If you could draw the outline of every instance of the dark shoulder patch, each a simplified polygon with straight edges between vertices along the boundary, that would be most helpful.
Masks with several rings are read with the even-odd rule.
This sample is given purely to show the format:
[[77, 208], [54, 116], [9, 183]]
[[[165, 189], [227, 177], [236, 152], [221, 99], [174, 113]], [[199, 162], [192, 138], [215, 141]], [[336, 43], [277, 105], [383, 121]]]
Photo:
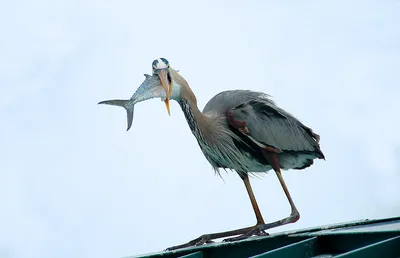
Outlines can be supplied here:
[[283, 118], [287, 118], [278, 111], [272, 107], [262, 102], [258, 101], [250, 101], [249, 103], [253, 108], [256, 112], [263, 114], [267, 116], [274, 116]]

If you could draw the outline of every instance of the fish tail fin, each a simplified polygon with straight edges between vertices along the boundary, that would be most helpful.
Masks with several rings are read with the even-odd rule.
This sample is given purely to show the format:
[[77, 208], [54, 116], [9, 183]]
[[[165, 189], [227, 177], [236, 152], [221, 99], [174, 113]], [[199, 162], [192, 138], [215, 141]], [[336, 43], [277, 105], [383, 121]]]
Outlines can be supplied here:
[[103, 104], [117, 106], [123, 107], [126, 110], [127, 114], [127, 123], [128, 123], [127, 127], [127, 131], [131, 128], [133, 120], [134, 106], [135, 105], [130, 104], [130, 100], [124, 100], [117, 99], [113, 100], [107, 100], [99, 102], [98, 104]]

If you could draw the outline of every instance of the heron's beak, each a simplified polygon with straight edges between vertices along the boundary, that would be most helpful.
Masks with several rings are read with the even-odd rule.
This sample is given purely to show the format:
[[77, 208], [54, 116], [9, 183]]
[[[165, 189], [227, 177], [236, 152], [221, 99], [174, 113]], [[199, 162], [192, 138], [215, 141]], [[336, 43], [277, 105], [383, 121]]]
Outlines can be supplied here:
[[172, 89], [172, 83], [170, 79], [169, 81], [168, 74], [168, 70], [166, 69], [160, 69], [157, 73], [160, 79], [162, 87], [164, 88], [166, 95], [166, 99], [164, 100], [169, 116], [170, 114], [170, 106], [169, 102], [170, 96]]

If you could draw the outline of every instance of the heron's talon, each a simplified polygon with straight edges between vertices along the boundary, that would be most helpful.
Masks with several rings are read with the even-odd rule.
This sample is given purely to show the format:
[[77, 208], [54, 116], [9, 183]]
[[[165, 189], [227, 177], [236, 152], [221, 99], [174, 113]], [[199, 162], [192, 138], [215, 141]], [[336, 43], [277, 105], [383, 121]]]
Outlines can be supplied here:
[[259, 236], [267, 236], [270, 234], [268, 233], [264, 230], [258, 230], [258, 232], [256, 232], [256, 235]]
[[211, 240], [209, 235], [204, 235], [200, 236], [197, 240], [196, 238], [197, 242], [196, 240], [195, 246], [198, 246], [209, 243], [210, 243], [214, 242]]
[[166, 251], [170, 251], [179, 249], [192, 246], [200, 246], [200, 245], [213, 243], [215, 242], [211, 240], [211, 236], [207, 234], [199, 237], [188, 242], [188, 243], [176, 246], [170, 247], [164, 250]]
[[246, 239], [252, 236], [254, 234], [249, 235], [251, 234], [245, 234], [241, 235], [237, 237], [228, 238], [223, 240], [223, 242], [232, 242]]
[[250, 237], [249, 235], [245, 234], [242, 235], [237, 237], [228, 238], [223, 240], [223, 242], [232, 242], [242, 240]]
[[266, 232], [266, 231], [261, 228], [262, 225], [257, 225], [252, 229], [250, 230], [246, 233], [242, 235], [236, 237], [228, 238], [224, 239], [223, 242], [232, 242], [241, 240], [246, 239], [254, 235], [261, 236], [267, 236], [270, 234]]

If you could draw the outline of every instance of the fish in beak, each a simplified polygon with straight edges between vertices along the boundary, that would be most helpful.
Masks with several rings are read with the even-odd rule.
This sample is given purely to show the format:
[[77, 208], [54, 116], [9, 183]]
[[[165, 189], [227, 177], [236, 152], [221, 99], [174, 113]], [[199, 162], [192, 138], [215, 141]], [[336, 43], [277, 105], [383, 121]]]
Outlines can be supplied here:
[[134, 108], [135, 104], [139, 103], [146, 100], [156, 98], [166, 99], [166, 92], [164, 88], [160, 85], [160, 81], [158, 75], [149, 75], [145, 74], [146, 79], [145, 80], [136, 91], [130, 99], [119, 99], [107, 100], [99, 102], [98, 104], [104, 104], [123, 107], [127, 113], [127, 132], [131, 128], [133, 120], [134, 112]]
[[153, 70], [153, 74], [149, 75], [145, 74], [146, 79], [140, 86], [129, 100], [119, 99], [107, 100], [99, 102], [99, 104], [104, 104], [123, 107], [127, 113], [127, 120], [128, 124], [127, 129], [128, 131], [130, 129], [133, 121], [134, 109], [135, 104], [150, 99], [156, 98], [160, 98], [164, 101], [169, 115], [170, 115], [170, 105], [169, 101], [172, 93], [172, 80], [170, 72], [170, 66], [168, 61], [164, 58], [160, 58], [153, 61], [152, 66]]
[[161, 68], [163, 69], [158, 69], [154, 70], [154, 73], [157, 74], [160, 79], [161, 84], [165, 91], [166, 95], [166, 97], [164, 101], [165, 104], [169, 115], [170, 115], [170, 104], [169, 102], [172, 89], [172, 81], [169, 73], [168, 68]]

